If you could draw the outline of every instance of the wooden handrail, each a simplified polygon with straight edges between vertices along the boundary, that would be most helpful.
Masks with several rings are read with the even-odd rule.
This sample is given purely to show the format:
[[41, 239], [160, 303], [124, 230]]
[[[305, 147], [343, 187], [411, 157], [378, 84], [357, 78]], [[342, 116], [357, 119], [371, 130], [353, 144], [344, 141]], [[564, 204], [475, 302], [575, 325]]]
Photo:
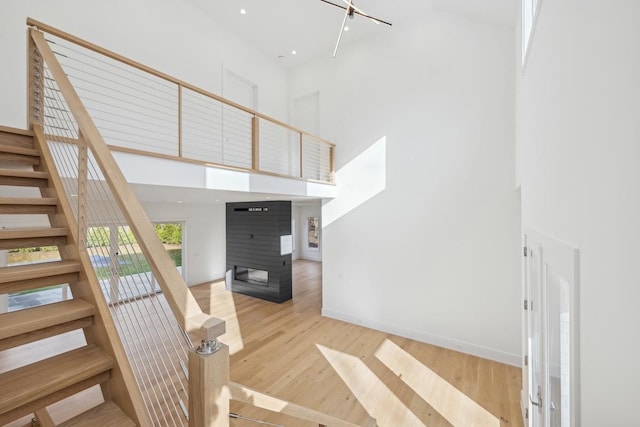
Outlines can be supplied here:
[[197, 339], [211, 340], [225, 333], [226, 328], [224, 321], [203, 313], [181, 276], [173, 266], [173, 262], [157, 237], [155, 230], [140, 202], [136, 197], [82, 102], [41, 32], [31, 28], [29, 33], [41, 56], [47, 64], [75, 120], [84, 139], [90, 148], [124, 216], [132, 230], [179, 324], [184, 330], [193, 334]]
[[[270, 411], [291, 416], [324, 426], [339, 427], [363, 427], [358, 425], [332, 416], [300, 405], [271, 396], [234, 382], [229, 383], [230, 398], [234, 400]], [[374, 418], [370, 417], [364, 425], [366, 427], [374, 427], [377, 425]]]
[[54, 27], [31, 18], [27, 18], [27, 25], [73, 43], [120, 62], [170, 82], [182, 87], [193, 91], [248, 113], [252, 115], [268, 121], [327, 145], [331, 147], [336, 146], [331, 142], [326, 140], [283, 122], [236, 103], [213, 93], [188, 83], [162, 72], [116, 53], [70, 34]]

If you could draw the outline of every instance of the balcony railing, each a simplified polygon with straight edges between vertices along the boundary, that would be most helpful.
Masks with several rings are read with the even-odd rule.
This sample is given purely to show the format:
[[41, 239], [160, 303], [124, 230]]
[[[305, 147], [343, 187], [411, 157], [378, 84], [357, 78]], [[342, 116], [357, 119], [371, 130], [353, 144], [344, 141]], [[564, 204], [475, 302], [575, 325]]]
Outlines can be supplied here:
[[46, 38], [63, 69], [110, 149], [181, 160], [228, 168], [327, 183], [333, 183], [333, 166], [334, 144], [313, 135], [127, 58], [40, 22], [30, 19], [26, 23], [46, 33]]

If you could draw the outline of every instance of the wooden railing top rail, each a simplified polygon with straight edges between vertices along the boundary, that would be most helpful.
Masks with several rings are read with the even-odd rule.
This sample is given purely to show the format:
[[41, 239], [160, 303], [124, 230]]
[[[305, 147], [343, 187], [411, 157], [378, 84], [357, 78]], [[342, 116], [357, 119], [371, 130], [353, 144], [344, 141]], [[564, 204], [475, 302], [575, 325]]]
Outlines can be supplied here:
[[29, 33], [41, 56], [47, 64], [63, 95], [84, 139], [89, 146], [126, 220], [136, 236], [139, 244], [179, 324], [185, 331], [193, 333], [198, 339], [213, 340], [226, 332], [225, 321], [203, 313], [200, 307], [181, 277], [159, 239], [140, 202], [129, 185], [85, 107], [41, 32], [31, 28]]
[[[303, 406], [280, 399], [260, 392], [234, 382], [229, 382], [230, 398], [234, 400], [270, 411], [287, 415], [318, 424], [322, 426], [341, 427], [363, 427], [361, 426], [329, 415]], [[365, 427], [375, 427], [377, 424], [374, 418], [370, 417], [363, 426]]]
[[266, 120], [317, 141], [325, 144], [331, 147], [335, 147], [335, 144], [283, 122], [236, 103], [220, 96], [174, 77], [116, 53], [46, 24], [31, 18], [27, 18], [27, 25], [35, 28], [93, 51], [110, 58], [185, 88], [196, 92], [211, 98], [260, 118]]

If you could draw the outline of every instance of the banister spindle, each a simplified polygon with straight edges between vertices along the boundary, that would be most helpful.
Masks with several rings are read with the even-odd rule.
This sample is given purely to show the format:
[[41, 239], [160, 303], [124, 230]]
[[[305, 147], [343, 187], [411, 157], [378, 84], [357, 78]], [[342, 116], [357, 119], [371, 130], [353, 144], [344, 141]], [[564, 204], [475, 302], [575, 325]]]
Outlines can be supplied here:
[[335, 146], [331, 145], [329, 147], [329, 182], [335, 183]]
[[183, 121], [182, 114], [183, 113], [182, 106], [183, 106], [182, 99], [183, 86], [179, 82], [177, 86], [178, 90], [178, 157], [183, 158], [183, 146], [182, 142], [183, 132]]
[[89, 158], [87, 145], [81, 132], [79, 130], [78, 135], [78, 182], [77, 205], [78, 212], [77, 216], [78, 220], [78, 236], [81, 250], [86, 250], [87, 246], [86, 242], [87, 238], [88, 226], [87, 201], [88, 195], [88, 160]]
[[252, 169], [257, 171], [260, 167], [259, 158], [259, 150], [260, 152], [259, 143], [259, 118], [255, 114], [252, 118]]
[[299, 174], [300, 178], [304, 178], [303, 169], [303, 135], [300, 131], [299, 136]]

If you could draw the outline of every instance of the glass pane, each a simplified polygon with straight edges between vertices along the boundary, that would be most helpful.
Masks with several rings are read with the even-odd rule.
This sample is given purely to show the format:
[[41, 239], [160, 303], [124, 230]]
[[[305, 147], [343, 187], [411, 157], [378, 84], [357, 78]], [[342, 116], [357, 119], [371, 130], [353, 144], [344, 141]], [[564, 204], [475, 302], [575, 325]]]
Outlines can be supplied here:
[[569, 408], [570, 400], [570, 312], [569, 296], [570, 287], [568, 282], [547, 266], [549, 275], [548, 292], [549, 355], [549, 400], [548, 405], [549, 423], [550, 427], [570, 427], [570, 412]]
[[183, 248], [182, 244], [183, 236], [183, 227], [182, 223], [159, 223], [154, 224], [157, 235], [172, 259], [178, 271], [182, 274], [183, 265], [183, 261], [182, 257], [183, 253]]

